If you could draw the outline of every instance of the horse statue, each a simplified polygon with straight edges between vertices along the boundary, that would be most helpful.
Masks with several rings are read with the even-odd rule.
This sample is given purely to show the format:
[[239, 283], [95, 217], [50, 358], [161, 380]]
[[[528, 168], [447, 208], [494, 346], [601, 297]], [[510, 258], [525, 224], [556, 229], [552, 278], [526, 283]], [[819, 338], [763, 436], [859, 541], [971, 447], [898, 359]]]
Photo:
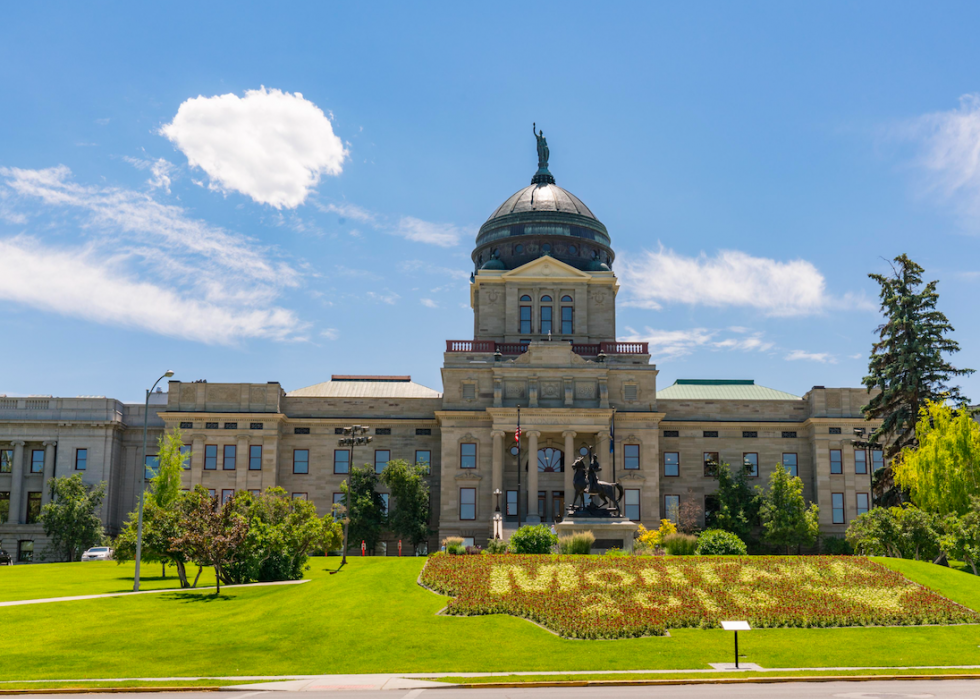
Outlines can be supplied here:
[[589, 484], [588, 491], [591, 495], [596, 496], [600, 499], [599, 508], [608, 509], [611, 500], [616, 516], [620, 516], [621, 512], [620, 501], [624, 494], [624, 488], [618, 483], [611, 483], [598, 480], [597, 474], [601, 469], [597, 457], [593, 454], [588, 471], [588, 476]]
[[[575, 495], [572, 501], [569, 511], [573, 511], [580, 507], [583, 509], [587, 506], [587, 496], [589, 485], [589, 478], [586, 472], [587, 468], [584, 458], [580, 457], [573, 464], [574, 475], [573, 478], [573, 484], [575, 491]], [[581, 506], [577, 505], [581, 499]]]

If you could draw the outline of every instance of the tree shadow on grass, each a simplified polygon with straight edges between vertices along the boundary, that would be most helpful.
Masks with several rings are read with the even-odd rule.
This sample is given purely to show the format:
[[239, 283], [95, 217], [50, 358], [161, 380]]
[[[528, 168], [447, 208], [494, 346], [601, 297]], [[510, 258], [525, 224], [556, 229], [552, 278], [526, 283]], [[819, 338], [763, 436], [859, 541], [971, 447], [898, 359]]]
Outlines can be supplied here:
[[231, 596], [224, 594], [219, 595], [213, 592], [208, 593], [203, 591], [197, 592], [179, 592], [163, 595], [165, 598], [184, 603], [197, 602], [228, 602], [237, 600], [237, 596]]

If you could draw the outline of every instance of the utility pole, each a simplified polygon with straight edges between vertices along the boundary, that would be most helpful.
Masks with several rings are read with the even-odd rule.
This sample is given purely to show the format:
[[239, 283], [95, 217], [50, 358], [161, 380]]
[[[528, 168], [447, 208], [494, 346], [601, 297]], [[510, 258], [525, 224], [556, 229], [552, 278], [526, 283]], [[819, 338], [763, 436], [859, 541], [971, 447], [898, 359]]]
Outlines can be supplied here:
[[343, 541], [342, 566], [347, 564], [346, 556], [348, 547], [348, 540], [350, 517], [350, 471], [354, 466], [354, 446], [365, 445], [373, 442], [373, 437], [366, 434], [369, 428], [361, 425], [353, 425], [343, 428], [343, 436], [338, 441], [338, 445], [350, 447], [350, 458], [347, 485], [344, 501], [345, 512]]

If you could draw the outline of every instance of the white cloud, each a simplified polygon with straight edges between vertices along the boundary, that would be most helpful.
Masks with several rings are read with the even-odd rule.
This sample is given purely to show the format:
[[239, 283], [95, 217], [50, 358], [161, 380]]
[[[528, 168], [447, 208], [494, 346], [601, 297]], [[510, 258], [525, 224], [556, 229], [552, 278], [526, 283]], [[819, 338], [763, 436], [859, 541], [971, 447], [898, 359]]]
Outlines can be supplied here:
[[856, 353], [852, 355], [849, 355], [849, 358], [857, 360], [864, 358], [865, 355], [861, 353]]
[[828, 353], [814, 353], [801, 350], [792, 350], [789, 354], [785, 356], [785, 360], [790, 361], [797, 361], [799, 360], [812, 361], [820, 363], [837, 363], [837, 359]]
[[734, 338], [729, 338], [712, 344], [712, 346], [718, 349], [728, 349], [746, 351], [757, 351], [764, 352], [774, 348], [774, 343], [764, 340], [762, 333], [755, 333], [748, 337]]
[[423, 306], [434, 309], [439, 307], [438, 303], [431, 299], [427, 298], [422, 298], [420, 301]]
[[170, 195], [171, 175], [175, 171], [175, 166], [164, 158], [159, 158], [154, 161], [135, 158], [124, 156], [123, 159], [138, 169], [142, 170], [149, 169], [151, 172], [151, 178], [146, 181], [152, 189], [162, 188]]
[[232, 93], [210, 97], [197, 96], [181, 104], [172, 122], [159, 130], [185, 154], [191, 167], [200, 167], [210, 176], [212, 189], [239, 191], [258, 202], [277, 207], [295, 208], [304, 202], [323, 174], [339, 176], [348, 153], [340, 139], [334, 134], [331, 122], [321, 109], [298, 93], [263, 88], [246, 91], [243, 99]]
[[400, 219], [397, 227], [390, 232], [412, 241], [436, 245], [442, 247], [453, 247], [458, 244], [463, 231], [453, 224], [435, 223], [425, 221], [409, 216], [405, 216]]
[[[0, 169], [0, 201], [11, 207], [16, 205], [28, 224], [35, 219], [34, 236], [3, 240], [10, 259], [19, 259], [44, 285], [21, 280], [20, 290], [5, 283], [3, 294], [9, 300], [94, 321], [131, 326], [205, 342], [230, 343], [248, 337], [293, 338], [305, 327], [291, 312], [274, 305], [283, 288], [298, 285], [299, 274], [287, 264], [275, 260], [272, 252], [244, 237], [188, 217], [182, 208], [157, 202], [151, 195], [121, 188], [85, 186], [73, 182], [68, 167], [60, 166], [43, 170]], [[61, 283], [35, 268], [38, 260], [50, 259], [59, 276], [73, 284]], [[65, 230], [79, 228], [86, 242], [79, 246], [65, 245]], [[78, 260], [79, 270], [73, 274], [59, 266], [70, 259]], [[173, 319], [183, 313], [185, 329], [177, 331]], [[138, 303], [146, 320], [136, 319], [133, 304]], [[38, 238], [39, 231], [51, 235], [50, 242]], [[91, 296], [93, 308], [86, 309], [83, 301]], [[112, 302], [113, 293], [121, 297]]]
[[672, 359], [691, 354], [698, 349], [719, 351], [767, 352], [775, 347], [775, 344], [764, 339], [763, 333], [759, 332], [751, 333], [747, 338], [745, 335], [751, 332], [748, 328], [731, 328], [727, 330], [736, 332], [743, 336], [723, 338], [718, 337], [725, 331], [715, 329], [697, 328], [682, 330], [656, 330], [648, 327], [641, 333], [627, 326], [627, 335], [619, 339], [624, 342], [647, 342], [650, 346], [650, 354], [657, 360]]
[[412, 260], [403, 260], [398, 265], [401, 272], [408, 274], [418, 274], [426, 276], [447, 276], [453, 279], [466, 280], [470, 277], [470, 272], [466, 270], [439, 266], [423, 260], [414, 259]]
[[18, 237], [0, 241], [0, 259], [5, 260], [4, 272], [0, 277], [0, 298], [47, 311], [100, 323], [133, 327], [164, 335], [212, 344], [226, 344], [238, 338], [288, 339], [300, 324], [292, 312], [281, 308], [241, 308], [200, 300], [153, 283], [137, 280], [90, 249], [61, 249], [43, 246], [31, 238]]
[[400, 297], [397, 293], [392, 292], [384, 293], [377, 293], [369, 290], [366, 295], [370, 299], [374, 301], [384, 303], [393, 306]]
[[632, 297], [626, 305], [657, 309], [664, 303], [674, 302], [718, 307], [741, 306], [756, 308], [772, 316], [797, 316], [820, 312], [827, 303], [824, 277], [812, 264], [804, 260], [784, 262], [751, 256], [739, 251], [722, 251], [710, 259], [703, 253], [697, 257], [685, 257], [661, 246], [658, 252], [646, 252], [637, 258], [625, 260], [622, 278]]
[[314, 206], [321, 211], [325, 213], [332, 213], [336, 214], [342, 218], [355, 220], [364, 223], [374, 224], [378, 223], [379, 216], [374, 213], [356, 205], [348, 203], [336, 204], [331, 203], [325, 204], [314, 202]]
[[339, 337], [339, 331], [334, 328], [326, 328], [320, 332], [320, 336], [326, 339], [333, 341], [337, 340]]

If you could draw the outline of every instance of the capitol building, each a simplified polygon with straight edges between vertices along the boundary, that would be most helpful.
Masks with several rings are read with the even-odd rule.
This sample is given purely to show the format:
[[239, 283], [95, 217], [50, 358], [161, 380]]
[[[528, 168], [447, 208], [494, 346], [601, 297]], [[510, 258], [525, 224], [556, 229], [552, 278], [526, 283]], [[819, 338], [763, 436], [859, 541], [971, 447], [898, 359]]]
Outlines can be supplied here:
[[[167, 391], [150, 397], [149, 463], [163, 431], [180, 429], [189, 454], [183, 487], [203, 486], [223, 500], [237, 491], [278, 487], [315, 503], [321, 515], [330, 513], [352, 464], [371, 463], [379, 472], [391, 458], [428, 464], [432, 510], [430, 552], [447, 536], [459, 536], [479, 546], [493, 536], [494, 513], [500, 511], [505, 537], [522, 522], [559, 522], [574, 494], [571, 463], [580, 453], [597, 452], [604, 481], [618, 481], [624, 489], [623, 514], [654, 529], [661, 519], [712, 510], [716, 485], [709, 463], [747, 464], [761, 485], [779, 462], [803, 480], [805, 499], [818, 503], [821, 532], [841, 536], [852, 519], [869, 508], [871, 471], [881, 463], [881, 455], [855, 446], [875, 426], [860, 414], [869, 397], [865, 389], [815, 386], [802, 397], [744, 380], [682, 380], [661, 388], [645, 342], [617, 342], [615, 252], [609, 231], [577, 196], [556, 185], [539, 135], [539, 167], [528, 186], [508, 197], [480, 228], [472, 255], [474, 268], [469, 291], [474, 327], [445, 342], [441, 390], [420, 385], [407, 376], [338, 376], [301, 388], [266, 384], [170, 381]], [[108, 530], [116, 534], [138, 501], [144, 408], [106, 397], [0, 397], [0, 546], [22, 561], [38, 560], [46, 541], [36, 517], [49, 496], [46, 479], [80, 473], [87, 483], [108, 483], [102, 515]], [[374, 441], [365, 446], [339, 447], [338, 439], [351, 424], [365, 425]], [[393, 540], [376, 553], [396, 554]], [[521, 439], [516, 449], [519, 411]]]

